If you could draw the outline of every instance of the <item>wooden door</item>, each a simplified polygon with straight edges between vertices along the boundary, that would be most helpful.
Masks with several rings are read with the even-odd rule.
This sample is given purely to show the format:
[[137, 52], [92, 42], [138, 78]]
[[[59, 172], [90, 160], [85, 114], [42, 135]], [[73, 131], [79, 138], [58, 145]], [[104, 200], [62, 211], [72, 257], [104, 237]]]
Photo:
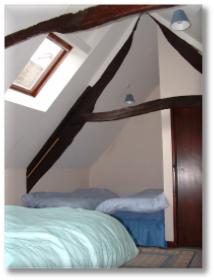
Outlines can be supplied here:
[[202, 106], [197, 107], [187, 108], [177, 108], [171, 110], [172, 128], [173, 156], [174, 182], [175, 206], [175, 224], [177, 244], [179, 247], [184, 246], [195, 246], [202, 247]]

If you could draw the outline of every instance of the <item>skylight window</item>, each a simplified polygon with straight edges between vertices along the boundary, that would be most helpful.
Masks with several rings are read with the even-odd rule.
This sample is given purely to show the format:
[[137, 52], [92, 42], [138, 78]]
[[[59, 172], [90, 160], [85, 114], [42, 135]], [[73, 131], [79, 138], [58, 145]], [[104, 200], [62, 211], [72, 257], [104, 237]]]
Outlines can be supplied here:
[[[29, 60], [15, 80], [13, 80], [12, 84], [6, 91], [4, 98], [7, 101], [15, 103], [33, 109], [45, 112], [49, 109], [54, 102], [63, 91], [63, 90], [77, 72], [88, 56], [88, 52], [85, 51], [84, 45], [81, 40], [72, 41], [72, 48], [69, 42], [70, 40], [64, 35], [50, 33], [42, 42], [38, 47]], [[17, 60], [12, 60], [15, 65]], [[19, 57], [16, 58], [20, 63]], [[12, 73], [13, 69], [11, 69]]]
[[29, 61], [25, 66], [11, 86], [10, 88], [34, 97], [38, 94], [41, 89], [62, 61], [66, 55], [72, 48], [70, 45], [54, 34], [50, 33], [44, 40], [32, 56]]

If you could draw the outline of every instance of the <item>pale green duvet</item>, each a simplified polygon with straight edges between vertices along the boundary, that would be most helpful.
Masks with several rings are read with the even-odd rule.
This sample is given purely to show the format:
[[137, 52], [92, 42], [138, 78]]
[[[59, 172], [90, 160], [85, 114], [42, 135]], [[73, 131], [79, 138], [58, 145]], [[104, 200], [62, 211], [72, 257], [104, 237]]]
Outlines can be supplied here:
[[20, 269], [31, 268], [47, 268], [51, 269], [66, 268], [106, 268], [117, 267], [130, 260], [138, 254], [138, 250], [125, 228], [115, 219], [107, 215], [97, 211], [81, 209], [63, 208], [47, 208], [39, 209], [27, 208], [19, 206], [6, 206], [5, 259], [7, 268], [16, 268]]

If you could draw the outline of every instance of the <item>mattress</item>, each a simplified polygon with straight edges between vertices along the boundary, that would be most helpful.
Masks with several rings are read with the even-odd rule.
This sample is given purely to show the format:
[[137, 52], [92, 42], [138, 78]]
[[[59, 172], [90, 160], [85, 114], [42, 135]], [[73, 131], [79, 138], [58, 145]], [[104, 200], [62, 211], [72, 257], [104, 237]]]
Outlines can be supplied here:
[[164, 214], [164, 210], [151, 213], [144, 213], [124, 211], [119, 211], [115, 212], [111, 215], [120, 221], [125, 227], [132, 237], [136, 245], [140, 246], [144, 246], [157, 247], [166, 248], [167, 244], [165, 240], [165, 231]]

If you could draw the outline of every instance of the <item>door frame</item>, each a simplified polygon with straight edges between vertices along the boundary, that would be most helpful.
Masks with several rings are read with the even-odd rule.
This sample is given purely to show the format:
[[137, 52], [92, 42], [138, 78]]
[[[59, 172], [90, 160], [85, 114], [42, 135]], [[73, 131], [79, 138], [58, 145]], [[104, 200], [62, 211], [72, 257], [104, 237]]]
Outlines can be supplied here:
[[174, 241], [173, 243], [174, 247], [178, 247], [178, 235], [177, 224], [178, 224], [177, 209], [178, 205], [177, 200], [177, 184], [176, 165], [176, 160], [175, 139], [176, 139], [175, 135], [174, 120], [173, 109], [170, 109], [171, 126], [172, 152], [172, 166], [173, 184], [173, 219], [174, 237]]
[[[176, 130], [174, 124], [175, 124], [174, 120], [173, 107], [172, 109], [170, 109], [171, 124], [171, 128], [172, 148], [172, 164], [173, 184], [173, 215], [174, 223], [173, 221], [174, 234], [174, 238], [173, 247], [179, 247], [179, 233], [178, 226], [179, 222], [178, 211], [178, 184], [177, 171], [176, 173], [177, 167], [176, 147]], [[203, 218], [203, 192], [202, 194], [202, 220]], [[202, 240], [203, 238], [203, 220], [202, 222]], [[203, 106], [202, 108], [202, 117], [203, 115]], [[202, 132], [203, 130], [203, 121], [202, 123]], [[184, 108], [188, 108], [186, 107], [181, 107]], [[199, 106], [194, 106], [197, 107]], [[203, 244], [203, 239], [202, 242]]]

